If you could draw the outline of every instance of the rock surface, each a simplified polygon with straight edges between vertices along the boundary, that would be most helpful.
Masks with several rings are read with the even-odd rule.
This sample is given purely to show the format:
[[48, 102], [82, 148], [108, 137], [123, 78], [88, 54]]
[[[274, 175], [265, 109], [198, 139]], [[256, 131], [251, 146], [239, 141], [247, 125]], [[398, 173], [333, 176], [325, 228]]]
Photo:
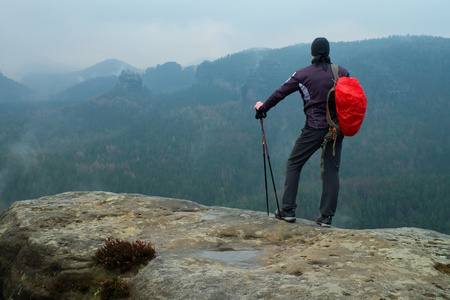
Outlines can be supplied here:
[[2, 288], [0, 299], [99, 299], [94, 295], [102, 276], [114, 276], [94, 264], [93, 256], [108, 237], [133, 242], [137, 240], [151, 242], [158, 256], [138, 269], [121, 275], [121, 279], [129, 286], [132, 299], [372, 299], [450, 299], [450, 275], [435, 268], [437, 263], [448, 267], [450, 262], [450, 236], [433, 231], [411, 228], [368, 230], [346, 230], [334, 228], [320, 228], [311, 221], [301, 220], [291, 224], [268, 217], [266, 213], [220, 207], [207, 207], [189, 201], [157, 197], [99, 192], [71, 192], [38, 199], [16, 202], [0, 215], [0, 283]]

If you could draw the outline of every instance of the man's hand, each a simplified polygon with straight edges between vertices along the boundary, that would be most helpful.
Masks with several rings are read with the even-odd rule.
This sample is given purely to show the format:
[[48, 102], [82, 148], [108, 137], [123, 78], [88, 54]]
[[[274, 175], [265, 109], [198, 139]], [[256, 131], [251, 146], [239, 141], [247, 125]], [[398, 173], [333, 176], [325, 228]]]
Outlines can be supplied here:
[[266, 117], [267, 116], [266, 112], [261, 112], [260, 113], [259, 108], [264, 104], [260, 101], [256, 103], [254, 107], [256, 111], [255, 119], [262, 119]]
[[263, 104], [263, 102], [259, 101], [255, 104], [254, 108], [256, 108], [254, 109], [258, 111], [259, 109]]

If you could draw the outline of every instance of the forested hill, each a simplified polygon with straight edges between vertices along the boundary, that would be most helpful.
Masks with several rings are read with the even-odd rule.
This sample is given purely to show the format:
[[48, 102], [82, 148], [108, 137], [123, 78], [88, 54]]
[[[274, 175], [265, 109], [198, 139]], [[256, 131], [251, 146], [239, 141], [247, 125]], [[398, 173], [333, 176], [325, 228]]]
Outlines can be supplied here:
[[34, 100], [34, 92], [29, 88], [5, 76], [0, 72], [0, 103], [9, 103], [17, 101], [21, 102], [25, 102]]
[[[150, 68], [141, 74], [122, 73], [117, 86], [100, 96], [90, 98], [75, 88], [78, 98], [66, 91], [62, 97], [42, 102], [0, 104], [0, 199], [3, 209], [14, 201], [74, 190], [102, 190], [189, 199], [203, 204], [265, 210], [265, 198], [260, 123], [254, 119], [253, 104], [259, 100], [263, 101], [295, 71], [311, 63], [310, 44], [301, 44], [279, 49], [252, 49], [187, 68], [172, 63], [166, 67]], [[346, 67], [351, 75], [358, 78], [365, 90], [368, 100], [367, 114], [359, 135], [345, 139], [341, 165], [341, 189], [338, 209], [334, 225], [345, 228], [368, 228], [414, 226], [450, 233], [450, 160], [448, 154], [450, 140], [447, 136], [450, 89], [450, 39], [424, 36], [397, 36], [388, 38], [351, 42], [331, 43], [331, 57], [333, 62]], [[290, 96], [269, 112], [264, 122], [270, 155], [280, 199], [282, 194], [285, 162], [304, 122], [300, 94]], [[297, 214], [300, 218], [315, 219], [321, 189], [319, 152], [307, 164], [302, 173]], [[271, 212], [276, 208], [273, 193], [270, 197]], [[170, 70], [172, 77], [163, 72]], [[161, 78], [168, 78], [167, 85]]]

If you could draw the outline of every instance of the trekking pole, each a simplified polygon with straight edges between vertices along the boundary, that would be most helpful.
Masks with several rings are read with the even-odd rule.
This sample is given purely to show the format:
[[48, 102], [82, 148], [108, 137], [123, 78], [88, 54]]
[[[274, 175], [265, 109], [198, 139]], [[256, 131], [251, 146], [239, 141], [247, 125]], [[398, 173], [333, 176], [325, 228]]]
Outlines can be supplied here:
[[266, 200], [267, 214], [269, 215], [268, 191], [267, 185], [266, 164], [266, 155], [269, 166], [269, 168], [273, 186], [276, 202], [277, 208], [280, 212], [279, 202], [278, 200], [277, 193], [274, 178], [272, 169], [270, 159], [268, 148], [266, 140], [265, 135], [263, 124], [263, 118], [260, 118], [261, 129], [262, 135], [263, 155], [264, 163], [265, 183], [266, 195]]
[[262, 140], [263, 154], [264, 170], [265, 188], [266, 205], [267, 213], [268, 217], [269, 215], [269, 210], [268, 191], [267, 179], [266, 156], [266, 149], [265, 142], [266, 144], [265, 137], [265, 136], [263, 128], [263, 123], [262, 119], [260, 119], [262, 131]]

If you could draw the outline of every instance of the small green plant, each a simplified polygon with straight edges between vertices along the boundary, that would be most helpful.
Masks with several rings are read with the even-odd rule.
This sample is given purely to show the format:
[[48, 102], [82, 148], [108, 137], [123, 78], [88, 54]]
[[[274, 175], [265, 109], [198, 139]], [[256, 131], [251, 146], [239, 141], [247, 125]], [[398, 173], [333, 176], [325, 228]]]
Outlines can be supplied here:
[[128, 286], [122, 281], [120, 277], [118, 277], [111, 280], [107, 280], [103, 282], [100, 283], [101, 287], [99, 288], [95, 294], [95, 296], [100, 296], [100, 298], [105, 300], [114, 299], [120, 299], [128, 297], [130, 295]]
[[94, 257], [95, 261], [100, 264], [109, 269], [117, 270], [122, 273], [124, 273], [142, 264], [147, 264], [149, 260], [153, 259], [156, 255], [154, 248], [149, 244], [139, 240], [133, 243], [122, 241], [115, 239], [109, 238], [105, 241], [105, 244], [102, 248], [98, 249]]

